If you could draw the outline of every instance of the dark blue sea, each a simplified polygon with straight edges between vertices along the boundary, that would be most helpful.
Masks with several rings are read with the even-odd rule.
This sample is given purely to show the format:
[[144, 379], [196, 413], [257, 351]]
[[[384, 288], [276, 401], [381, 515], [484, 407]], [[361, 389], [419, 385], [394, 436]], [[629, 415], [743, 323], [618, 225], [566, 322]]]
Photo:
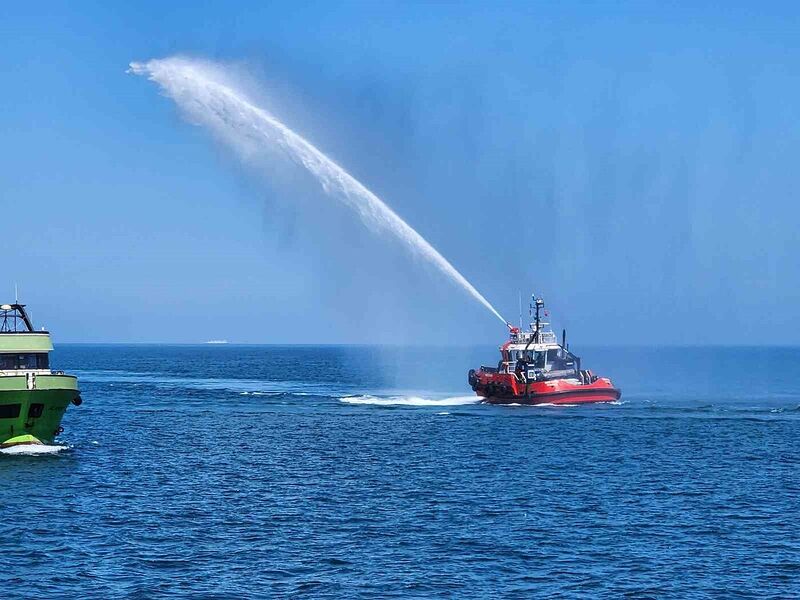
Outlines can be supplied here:
[[800, 348], [576, 348], [586, 366], [613, 379], [624, 392], [618, 405], [509, 407], [475, 404], [465, 380], [469, 367], [496, 363], [496, 348], [275, 347], [207, 346], [60, 346], [52, 365], [78, 375], [85, 404], [68, 408], [59, 442], [67, 449], [46, 455], [0, 455], [0, 595], [4, 598], [236, 598], [275, 597], [344, 598], [550, 598], [800, 598]]

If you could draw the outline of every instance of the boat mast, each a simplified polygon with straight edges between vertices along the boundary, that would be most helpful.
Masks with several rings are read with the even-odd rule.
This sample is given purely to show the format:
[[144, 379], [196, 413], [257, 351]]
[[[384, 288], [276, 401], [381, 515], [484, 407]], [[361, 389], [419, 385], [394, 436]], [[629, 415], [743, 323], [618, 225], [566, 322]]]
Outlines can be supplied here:
[[533, 296], [534, 304], [535, 312], [534, 331], [534, 335], [533, 335], [535, 343], [538, 343], [540, 338], [540, 332], [541, 324], [540, 311], [544, 305], [543, 298], [537, 298], [534, 294]]

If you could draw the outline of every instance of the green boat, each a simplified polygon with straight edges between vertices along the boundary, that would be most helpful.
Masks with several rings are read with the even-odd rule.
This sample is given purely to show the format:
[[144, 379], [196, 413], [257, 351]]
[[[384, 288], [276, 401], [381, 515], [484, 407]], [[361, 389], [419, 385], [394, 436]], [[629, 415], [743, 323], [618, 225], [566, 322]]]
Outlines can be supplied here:
[[82, 403], [76, 377], [50, 369], [49, 353], [54, 349], [48, 331], [35, 331], [23, 304], [0, 304], [0, 448], [26, 444], [50, 444], [58, 434], [62, 432], [61, 421], [64, 413], [70, 402], [78, 406]]

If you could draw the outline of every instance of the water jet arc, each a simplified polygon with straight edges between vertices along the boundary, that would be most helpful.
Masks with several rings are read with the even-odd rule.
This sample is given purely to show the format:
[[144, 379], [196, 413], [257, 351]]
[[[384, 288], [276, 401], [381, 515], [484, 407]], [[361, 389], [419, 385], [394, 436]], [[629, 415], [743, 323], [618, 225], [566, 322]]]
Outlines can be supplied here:
[[153, 60], [144, 63], [130, 62], [130, 72], [144, 76], [160, 85], [164, 92], [195, 122], [206, 126], [225, 142], [241, 152], [246, 152], [261, 144], [276, 144], [294, 161], [303, 166], [314, 175], [328, 194], [339, 199], [356, 212], [371, 230], [389, 232], [402, 242], [412, 254], [422, 257], [460, 286], [504, 323], [508, 323], [478, 290], [427, 241], [372, 192], [317, 148], [265, 110], [254, 104], [230, 80], [223, 67], [208, 62], [184, 58], [173, 57]]

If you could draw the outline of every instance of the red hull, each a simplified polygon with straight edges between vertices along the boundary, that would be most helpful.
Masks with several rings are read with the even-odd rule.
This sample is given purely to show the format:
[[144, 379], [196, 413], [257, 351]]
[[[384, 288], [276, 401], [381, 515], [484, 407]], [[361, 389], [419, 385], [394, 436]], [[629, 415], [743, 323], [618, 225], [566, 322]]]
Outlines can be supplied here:
[[559, 405], [572, 405], [586, 403], [604, 403], [615, 402], [620, 398], [621, 394], [619, 390], [613, 389], [614, 390], [601, 391], [586, 393], [582, 391], [568, 392], [564, 392], [553, 394], [539, 394], [527, 396], [503, 396], [484, 397], [484, 401], [491, 404], [513, 404], [536, 405], [544, 404]]
[[614, 387], [608, 378], [599, 378], [591, 383], [582, 383], [574, 379], [558, 379], [531, 383], [526, 386], [517, 380], [514, 376], [506, 374], [482, 374], [477, 379], [476, 394], [492, 404], [555, 404], [605, 403], [617, 401], [621, 396], [620, 390]]

